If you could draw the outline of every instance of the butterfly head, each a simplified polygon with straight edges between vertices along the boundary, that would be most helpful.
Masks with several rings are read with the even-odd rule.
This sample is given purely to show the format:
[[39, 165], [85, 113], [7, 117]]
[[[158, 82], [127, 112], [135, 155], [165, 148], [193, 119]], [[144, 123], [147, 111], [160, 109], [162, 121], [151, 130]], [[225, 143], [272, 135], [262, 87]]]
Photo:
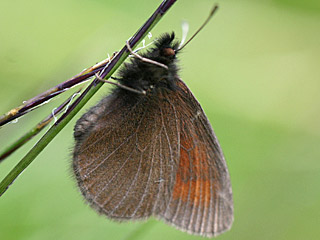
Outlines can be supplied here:
[[[151, 60], [165, 65], [168, 69], [168, 71], [172, 70], [176, 70], [175, 63], [176, 65], [177, 58], [176, 58], [178, 51], [179, 43], [180, 42], [175, 39], [175, 35], [173, 31], [172, 33], [166, 33], [162, 34], [159, 38], [155, 40], [154, 45], [154, 47], [149, 49], [148, 51], [141, 55], [142, 56]], [[152, 68], [158, 69], [159, 67], [155, 65], [149, 64], [149, 67]], [[159, 71], [163, 70], [165, 69], [159, 69], [161, 70]]]
[[[150, 96], [157, 96], [161, 93], [176, 89], [176, 80], [178, 71], [177, 60], [177, 54], [179, 51], [179, 42], [175, 38], [175, 34], [172, 32], [171, 34], [167, 33], [163, 34], [155, 41], [154, 46], [143, 53], [139, 54], [142, 57], [151, 61], [146, 62], [138, 58], [132, 58], [130, 64], [125, 64], [120, 73], [121, 78], [120, 83], [131, 88], [146, 92]], [[128, 92], [126, 94], [132, 95], [132, 93]]]

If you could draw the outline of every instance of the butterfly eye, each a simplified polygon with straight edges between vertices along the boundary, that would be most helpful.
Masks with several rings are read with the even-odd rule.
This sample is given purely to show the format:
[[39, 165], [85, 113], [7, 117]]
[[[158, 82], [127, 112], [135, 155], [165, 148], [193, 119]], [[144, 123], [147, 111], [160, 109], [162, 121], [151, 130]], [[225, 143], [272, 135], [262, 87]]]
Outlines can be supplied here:
[[175, 55], [175, 51], [171, 48], [166, 48], [162, 49], [162, 55], [166, 57], [176, 56]]

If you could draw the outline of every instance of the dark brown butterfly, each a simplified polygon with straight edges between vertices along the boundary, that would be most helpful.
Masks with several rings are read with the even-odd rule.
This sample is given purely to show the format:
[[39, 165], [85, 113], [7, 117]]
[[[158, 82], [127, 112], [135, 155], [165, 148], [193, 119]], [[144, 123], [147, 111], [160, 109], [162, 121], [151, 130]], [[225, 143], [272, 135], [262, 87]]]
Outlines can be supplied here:
[[233, 206], [232, 193], [228, 171], [223, 154], [217, 139], [207, 118], [200, 105], [186, 85], [178, 76], [177, 60], [175, 56], [179, 53], [178, 44], [173, 34], [163, 34], [156, 42], [154, 47], [141, 57], [166, 65], [167, 69], [134, 57], [129, 64], [125, 64], [119, 74], [119, 82], [123, 85], [137, 90], [146, 94], [141, 94], [118, 87], [112, 93], [91, 109], [79, 119], [76, 125], [74, 134], [76, 142], [74, 153], [73, 167], [81, 192], [90, 205], [101, 213], [112, 219], [121, 221], [139, 219], [145, 219], [151, 216], [161, 219], [183, 231], [208, 237], [215, 236], [229, 229], [233, 221]]

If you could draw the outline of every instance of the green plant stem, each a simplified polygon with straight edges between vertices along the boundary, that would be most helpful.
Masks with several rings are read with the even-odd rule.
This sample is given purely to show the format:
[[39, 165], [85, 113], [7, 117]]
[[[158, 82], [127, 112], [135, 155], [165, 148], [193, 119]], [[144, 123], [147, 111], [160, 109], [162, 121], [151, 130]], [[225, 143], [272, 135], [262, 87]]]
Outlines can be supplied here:
[[44, 129], [55, 117], [56, 116], [63, 111], [68, 104], [72, 101], [73, 97], [74, 96], [80, 92], [80, 90], [79, 90], [70, 97], [63, 103], [57, 108], [48, 116], [39, 123], [25, 134], [5, 149], [0, 153], [0, 163], [6, 159], [9, 156], [29, 141]]
[[28, 167], [31, 163], [40, 153], [51, 141], [67, 124], [85, 104], [98, 90], [103, 84], [103, 81], [94, 87], [90, 89], [88, 93], [85, 96], [73, 110], [59, 124], [54, 124], [44, 135], [36, 144], [9, 173], [3, 180], [0, 184], [0, 197], [8, 188], [24, 169]]

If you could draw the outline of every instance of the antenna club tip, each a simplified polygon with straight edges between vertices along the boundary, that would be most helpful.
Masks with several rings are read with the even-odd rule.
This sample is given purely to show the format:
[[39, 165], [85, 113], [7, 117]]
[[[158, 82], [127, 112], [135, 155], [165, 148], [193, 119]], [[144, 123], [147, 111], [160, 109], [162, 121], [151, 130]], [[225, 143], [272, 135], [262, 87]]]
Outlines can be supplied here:
[[219, 5], [217, 4], [215, 4], [212, 9], [210, 15], [213, 15], [215, 12], [219, 7]]

